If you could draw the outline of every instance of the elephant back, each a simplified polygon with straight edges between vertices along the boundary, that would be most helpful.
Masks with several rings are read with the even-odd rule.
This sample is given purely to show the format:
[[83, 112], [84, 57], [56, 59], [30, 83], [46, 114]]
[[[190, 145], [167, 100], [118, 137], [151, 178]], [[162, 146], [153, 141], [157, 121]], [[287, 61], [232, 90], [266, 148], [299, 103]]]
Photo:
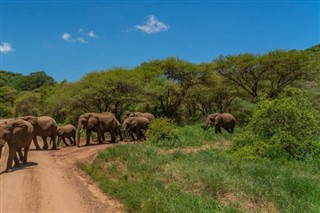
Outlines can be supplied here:
[[20, 148], [24, 147], [30, 143], [34, 135], [34, 129], [32, 124], [28, 122], [21, 119], [15, 119], [17, 120], [13, 120], [6, 123], [6, 125], [12, 129], [12, 133], [11, 144], [15, 144], [19, 145], [16, 147]]
[[116, 117], [113, 113], [109, 112], [102, 112], [104, 113], [100, 113], [100, 123], [104, 131], [107, 131], [112, 130], [118, 128], [120, 123], [119, 122], [116, 118]]
[[132, 112], [134, 113], [130, 113], [129, 116], [130, 117], [143, 117], [147, 118], [150, 122], [154, 120], [155, 118], [156, 117], [152, 114], [148, 112], [142, 112], [144, 113], [138, 112]]

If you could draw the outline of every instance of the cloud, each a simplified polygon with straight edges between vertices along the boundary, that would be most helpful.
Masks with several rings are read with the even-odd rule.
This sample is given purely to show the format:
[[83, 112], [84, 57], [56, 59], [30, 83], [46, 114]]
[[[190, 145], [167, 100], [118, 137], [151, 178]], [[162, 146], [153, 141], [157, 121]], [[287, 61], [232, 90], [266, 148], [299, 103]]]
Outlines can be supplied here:
[[91, 31], [86, 35], [92, 38], [96, 38], [98, 36], [93, 32], [95, 31]]
[[78, 34], [81, 34], [81, 36], [72, 37], [71, 34], [67, 33], [63, 33], [62, 35], [62, 39], [66, 41], [73, 42], [78, 42], [86, 44], [89, 42], [84, 38], [90, 38], [90, 39], [99, 37], [94, 33], [95, 32], [91, 30], [90, 32], [86, 32], [81, 28], [78, 29]]
[[77, 41], [81, 43], [88, 43], [85, 39], [81, 37], [78, 37], [74, 40]]
[[13, 52], [14, 50], [10, 44], [6, 42], [5, 42], [1, 45], [0, 46], [0, 52], [6, 54], [10, 52]]
[[162, 32], [163, 31], [167, 31], [169, 30], [169, 26], [159, 21], [155, 16], [151, 15], [147, 17], [147, 22], [146, 20], [145, 25], [136, 25], [135, 28], [149, 34]]
[[63, 33], [62, 37], [63, 39], [63, 40], [67, 41], [71, 41], [71, 35], [67, 33]]

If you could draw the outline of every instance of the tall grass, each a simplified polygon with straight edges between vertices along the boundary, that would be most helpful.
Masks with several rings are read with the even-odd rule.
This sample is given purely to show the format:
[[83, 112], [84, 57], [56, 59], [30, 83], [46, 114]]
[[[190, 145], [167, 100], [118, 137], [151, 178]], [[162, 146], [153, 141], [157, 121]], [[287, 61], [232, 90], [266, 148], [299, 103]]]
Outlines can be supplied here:
[[[263, 159], [248, 160], [236, 158], [222, 151], [211, 149], [187, 153], [179, 152], [163, 152], [161, 148], [152, 145], [140, 144], [130, 144], [126, 145], [115, 146], [101, 153], [93, 163], [84, 165], [85, 170], [96, 180], [104, 191], [123, 202], [127, 211], [132, 212], [250, 212], [270, 212], [274, 211], [287, 212], [320, 212], [320, 183], [319, 162], [271, 161]], [[194, 128], [187, 126], [180, 130], [186, 139], [193, 138], [195, 133], [189, 133], [189, 129]], [[209, 131], [202, 140], [212, 140]], [[193, 142], [181, 144], [181, 146], [190, 146], [196, 144]], [[199, 146], [204, 142], [197, 142]], [[225, 199], [230, 196], [234, 199]]]

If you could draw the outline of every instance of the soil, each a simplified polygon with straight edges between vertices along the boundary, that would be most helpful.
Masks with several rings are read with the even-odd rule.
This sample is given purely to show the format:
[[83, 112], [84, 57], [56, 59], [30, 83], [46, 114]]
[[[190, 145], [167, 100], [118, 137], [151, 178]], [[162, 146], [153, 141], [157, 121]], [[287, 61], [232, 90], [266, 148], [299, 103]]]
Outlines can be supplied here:
[[[104, 194], [86, 174], [78, 168], [78, 164], [82, 162], [89, 162], [93, 160], [98, 152], [114, 145], [109, 143], [104, 143], [79, 148], [75, 146], [63, 148], [59, 150], [42, 150], [38, 151], [32, 146], [28, 156], [29, 165], [23, 166], [8, 173], [2, 173], [0, 176], [0, 213], [32, 212], [46, 212], [87, 213], [91, 212], [96, 213], [103, 213], [124, 212], [123, 207], [119, 202]], [[0, 171], [5, 170], [8, 152], [8, 148], [6, 144], [0, 163]]]

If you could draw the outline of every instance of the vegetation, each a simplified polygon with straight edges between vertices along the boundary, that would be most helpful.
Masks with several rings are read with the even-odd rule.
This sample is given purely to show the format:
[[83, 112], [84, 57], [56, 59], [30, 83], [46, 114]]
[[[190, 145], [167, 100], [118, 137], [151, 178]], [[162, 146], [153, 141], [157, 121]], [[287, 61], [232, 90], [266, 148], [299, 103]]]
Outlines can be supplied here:
[[[116, 145], [100, 154], [92, 164], [83, 165], [84, 169], [98, 182], [104, 191], [122, 201], [129, 212], [290, 212], [320, 212], [320, 179], [319, 175], [320, 161], [320, 101], [320, 49], [317, 45], [304, 51], [289, 50], [291, 51], [277, 50], [262, 54], [243, 54], [228, 56], [222, 56], [209, 63], [194, 64], [177, 58], [149, 61], [131, 69], [117, 68], [89, 73], [77, 82], [57, 82], [43, 71], [32, 73], [26, 76], [0, 70], [0, 117], [16, 117], [29, 114], [38, 115], [50, 115], [60, 123], [77, 123], [78, 116], [85, 112], [95, 112], [112, 111], [122, 123], [126, 111], [145, 111], [153, 113], [157, 118], [146, 133], [147, 139], [146, 143], [138, 144]], [[231, 112], [236, 118], [235, 134], [230, 135], [225, 132], [221, 135], [216, 135], [212, 129], [205, 130], [203, 126], [206, 115], [215, 112]]]
[[214, 141], [207, 140], [204, 145], [198, 146], [198, 138], [203, 138], [203, 132], [196, 133], [192, 136], [186, 134], [193, 127], [187, 126], [185, 131], [180, 133], [179, 137], [191, 138], [188, 141], [194, 141], [193, 145], [190, 142], [186, 148], [184, 144], [168, 149], [146, 144], [137, 144], [117, 145], [100, 153], [92, 164], [83, 165], [83, 167], [100, 186], [105, 192], [123, 202], [127, 211], [132, 212], [318, 212], [320, 208], [320, 191], [319, 160], [307, 162], [268, 160], [260, 159], [253, 160], [247, 159], [240, 159], [225, 152], [225, 140], [233, 138], [214, 137]]

